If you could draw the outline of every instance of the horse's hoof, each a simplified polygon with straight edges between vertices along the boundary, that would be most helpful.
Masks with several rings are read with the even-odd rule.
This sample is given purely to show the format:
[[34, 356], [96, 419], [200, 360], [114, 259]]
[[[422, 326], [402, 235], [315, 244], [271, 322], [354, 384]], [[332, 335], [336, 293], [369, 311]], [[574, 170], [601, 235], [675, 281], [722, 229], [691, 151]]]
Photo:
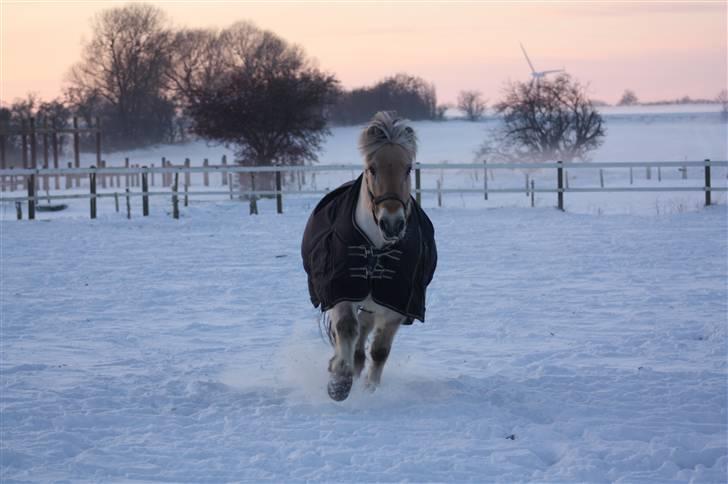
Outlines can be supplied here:
[[378, 386], [378, 384], [367, 380], [364, 385], [364, 389], [369, 393], [373, 393], [377, 390]]
[[327, 388], [329, 397], [336, 401], [344, 401], [348, 396], [352, 386], [353, 379], [352, 375], [331, 375]]

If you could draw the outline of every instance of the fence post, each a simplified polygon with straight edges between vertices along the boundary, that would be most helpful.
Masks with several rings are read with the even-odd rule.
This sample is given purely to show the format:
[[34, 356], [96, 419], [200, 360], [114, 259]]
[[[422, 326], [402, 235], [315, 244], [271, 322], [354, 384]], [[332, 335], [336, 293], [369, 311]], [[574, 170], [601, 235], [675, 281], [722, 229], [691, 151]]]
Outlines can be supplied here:
[[[98, 115], [95, 119], [96, 123], [95, 130], [96, 151], [96, 155], [97, 163], [101, 163], [101, 131], [100, 118]], [[106, 183], [103, 180], [105, 175], [101, 175], [102, 181], [102, 186]]]
[[[48, 126], [47, 117], [43, 117], [43, 122], [43, 168], [48, 170], [49, 166], [49, 149]], [[47, 191], [49, 190], [49, 175], [43, 175], [43, 179], [42, 181], [44, 190]]]
[[178, 185], [179, 171], [174, 173], [173, 194], [172, 198], [173, 206], [173, 219], [179, 219], [179, 215], [178, 192]]
[[186, 169], [185, 174], [185, 178], [184, 182], [185, 186], [187, 186], [191, 184], [191, 174], [189, 170], [191, 165], [190, 160], [189, 158], [186, 158], [184, 164]]
[[130, 167], [129, 157], [125, 158], [125, 167], [127, 171], [126, 170], [125, 179], [125, 188], [128, 188], [130, 184], [130, 175], [128, 171]]
[[114, 192], [115, 206], [115, 210], [117, 214], [119, 211], [119, 199], [118, 192]]
[[276, 194], [277, 214], [283, 214], [282, 195], [282, 189], [281, 172], [276, 170]]
[[439, 179], [436, 181], [437, 185], [437, 193], [438, 207], [441, 207], [442, 205], [441, 185], [441, 180]]
[[131, 219], [131, 213], [130, 196], [130, 192], [129, 188], [126, 188], [125, 191], [126, 197], [125, 195], [126, 201], [127, 219]]
[[[73, 119], [73, 133], [74, 155], [74, 168], [80, 168], [80, 139], [78, 131], [78, 118], [74, 116]], [[75, 178], [76, 182], [76, 187], [80, 187], [80, 175]]]
[[558, 209], [564, 212], [564, 193], [563, 186], [564, 188], [563, 179], [563, 163], [560, 159], [558, 162], [557, 175], [558, 200]]
[[711, 206], [711, 178], [710, 163], [710, 159], [705, 159], [705, 166], [704, 170], [705, 176], [705, 206]]
[[[209, 186], [209, 173], [208, 171], [204, 171], [203, 176], [203, 182], [205, 187]], [[209, 165], [208, 158], [205, 158], [203, 162], [203, 165], [206, 169]]]
[[687, 167], [685, 166], [684, 165], [681, 171], [682, 171], [682, 178], [683, 180], [687, 179]]
[[35, 118], [31, 116], [30, 121], [30, 159], [31, 163], [30, 168], [37, 169], [36, 135]]
[[229, 188], [229, 194], [230, 200], [234, 200], [233, 187], [233, 179], [232, 174], [228, 174], [226, 178], [230, 178], [229, 179], [227, 184]]
[[421, 205], [421, 176], [419, 163], [415, 163], [415, 198], [418, 205]]
[[535, 185], [534, 180], [531, 180], [530, 185], [531, 183], [531, 188], [530, 192], [531, 198], [531, 206], [532, 208], [535, 207], [535, 202], [534, 193]]
[[[227, 171], [223, 169], [222, 172], [222, 185], [226, 185], [227, 183]], [[222, 155], [222, 165], [225, 166], [227, 165], [227, 160], [226, 155]]]
[[647, 180], [651, 180], [651, 172], [652, 174], [651, 168], [652, 167], [648, 166], [646, 168], [646, 178]]
[[149, 216], [149, 205], [148, 190], [147, 167], [143, 165], [144, 171], [141, 176], [142, 188], [143, 196], [142, 194], [143, 206], [143, 216]]
[[35, 220], [35, 206], [36, 202], [35, 197], [36, 190], [35, 179], [35, 174], [31, 174], [28, 178], [27, 183], [28, 199], [28, 220]]
[[185, 185], [184, 188], [184, 207], [188, 207], [188, 189], [189, 189], [188, 185]]
[[631, 167], [629, 168], [630, 172], [630, 185], [633, 185], [633, 167]]
[[488, 177], [487, 160], [485, 159], [483, 160], [484, 166], [484, 200], [488, 201]]
[[[96, 200], [96, 172], [92, 172], [89, 174], [90, 178], [90, 218], [95, 220], [97, 211]], [[91, 168], [93, 169], [96, 167], [92, 166]]]
[[603, 188], [604, 188], [604, 174], [603, 169], [600, 169], [599, 173], [600, 177], [600, 187]]
[[22, 158], [23, 168], [26, 169], [28, 168], [28, 142], [26, 128], [26, 122], [24, 118], [21, 122], [21, 134], [22, 154]]
[[[162, 182], [162, 187], [166, 187], [169, 185], [168, 180], [168, 173], [164, 172], [161, 174]], [[167, 166], [166, 162], [166, 158], [163, 156], [161, 160], [161, 165], [160, 165], [162, 168], [166, 168]]]
[[17, 220], [22, 220], [22, 204], [20, 201], [16, 201], [15, 203], [16, 209], [16, 214]]
[[[65, 176], [65, 188], [67, 189], [71, 189], [72, 187], [72, 175], [68, 172]], [[72, 164], [73, 163], [69, 162], [67, 164], [67, 168], [72, 169]]]
[[525, 193], [526, 197], [529, 197], [529, 184], [530, 186], [529, 178], [530, 180], [529, 174], [525, 173]]
[[256, 189], [255, 178], [255, 173], [251, 172], [251, 189], [252, 193], [250, 195], [250, 215], [258, 215], [257, 200], [257, 196], [255, 193]]
[[[58, 170], [59, 167], [59, 154], [58, 135], [56, 127], [56, 122], [54, 118], [53, 125], [53, 130], [51, 139], [53, 156], [53, 167]], [[58, 190], [60, 189], [60, 175], [56, 173], [55, 178], [55, 189]]]
[[661, 182], [662, 178], [661, 173], [661, 167], [659, 166], [657, 167], [658, 173], [658, 182]]

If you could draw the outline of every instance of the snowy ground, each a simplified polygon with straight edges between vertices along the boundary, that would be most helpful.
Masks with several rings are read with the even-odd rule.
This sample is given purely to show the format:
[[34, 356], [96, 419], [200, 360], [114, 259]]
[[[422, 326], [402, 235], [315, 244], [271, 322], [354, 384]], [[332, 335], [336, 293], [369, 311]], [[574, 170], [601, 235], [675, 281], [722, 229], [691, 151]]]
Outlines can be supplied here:
[[1, 482], [66, 480], [252, 481], [420, 481], [725, 482], [728, 465], [727, 432], [727, 207], [656, 216], [618, 215], [600, 216], [558, 212], [550, 208], [489, 210], [452, 207], [428, 209], [436, 228], [441, 261], [428, 295], [428, 321], [400, 331], [379, 391], [369, 395], [356, 386], [347, 402], [334, 403], [325, 395], [326, 363], [331, 351], [318, 335], [316, 311], [310, 307], [299, 255], [300, 236], [314, 199], [288, 203], [285, 215], [274, 215], [270, 201], [263, 201], [262, 216], [248, 217], [246, 205], [229, 202], [193, 204], [177, 222], [157, 208], [149, 218], [128, 220], [107, 211], [95, 222], [83, 217], [43, 222], [0, 221], [2, 320], [0, 327], [0, 478]]

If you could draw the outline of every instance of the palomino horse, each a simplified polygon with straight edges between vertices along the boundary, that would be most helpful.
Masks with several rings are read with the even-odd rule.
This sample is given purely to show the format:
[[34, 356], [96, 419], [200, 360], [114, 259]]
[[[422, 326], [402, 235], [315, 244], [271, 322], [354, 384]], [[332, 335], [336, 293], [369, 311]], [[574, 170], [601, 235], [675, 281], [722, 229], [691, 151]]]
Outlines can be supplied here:
[[402, 324], [411, 324], [415, 318], [424, 321], [425, 291], [434, 273], [437, 257], [432, 223], [410, 194], [411, 181], [410, 177], [417, 150], [417, 140], [413, 129], [403, 120], [388, 112], [378, 112], [360, 135], [359, 148], [364, 158], [364, 172], [357, 180], [346, 184], [324, 197], [309, 218], [302, 244], [303, 263], [309, 278], [309, 290], [313, 304], [326, 312], [327, 330], [335, 352], [329, 363], [330, 378], [327, 393], [336, 401], [347, 399], [354, 379], [361, 374], [366, 362], [366, 347], [369, 337], [373, 333], [370, 349], [371, 362], [366, 379], [366, 387], [372, 390], [378, 385], [396, 333]]

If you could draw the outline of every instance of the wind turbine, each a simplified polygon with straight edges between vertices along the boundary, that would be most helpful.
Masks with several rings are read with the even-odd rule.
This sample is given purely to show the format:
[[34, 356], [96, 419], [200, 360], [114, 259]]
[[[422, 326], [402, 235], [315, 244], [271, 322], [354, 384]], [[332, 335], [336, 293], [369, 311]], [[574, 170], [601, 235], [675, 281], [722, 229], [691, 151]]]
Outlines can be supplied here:
[[524, 55], [531, 70], [531, 74], [534, 80], [538, 81], [540, 79], [544, 77], [548, 74], [554, 73], [565, 72], [565, 69], [546, 70], [542, 71], [536, 71], [522, 43], [519, 43], [522, 51]]

